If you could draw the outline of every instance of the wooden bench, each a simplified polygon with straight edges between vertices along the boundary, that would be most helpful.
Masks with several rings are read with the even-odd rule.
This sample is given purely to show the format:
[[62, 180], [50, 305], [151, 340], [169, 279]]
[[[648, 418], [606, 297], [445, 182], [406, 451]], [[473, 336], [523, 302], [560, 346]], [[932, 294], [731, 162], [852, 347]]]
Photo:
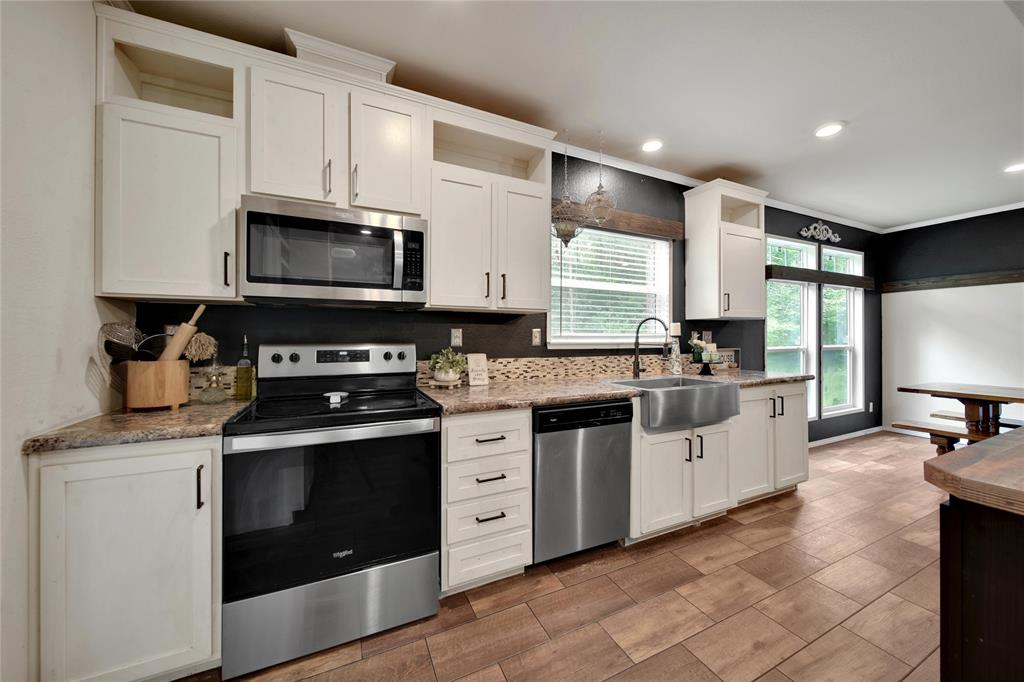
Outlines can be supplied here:
[[928, 433], [932, 444], [936, 445], [937, 454], [942, 455], [954, 450], [954, 445], [962, 439], [968, 439], [968, 431], [965, 427], [937, 422], [911, 420], [895, 421], [891, 427], [899, 429]]
[[[931, 413], [929, 417], [940, 419], [963, 422], [965, 421], [965, 417], [963, 413], [952, 411], [939, 410]], [[1007, 428], [1019, 428], [1024, 427], [1024, 420], [1001, 416], [1000, 419], [1000, 426]]]

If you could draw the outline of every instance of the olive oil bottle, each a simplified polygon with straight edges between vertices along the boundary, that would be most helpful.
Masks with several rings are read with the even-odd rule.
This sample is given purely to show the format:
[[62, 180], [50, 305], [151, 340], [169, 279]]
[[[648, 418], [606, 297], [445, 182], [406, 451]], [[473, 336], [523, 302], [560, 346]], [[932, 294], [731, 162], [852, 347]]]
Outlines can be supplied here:
[[251, 400], [254, 370], [252, 361], [249, 357], [247, 335], [243, 335], [243, 342], [242, 353], [236, 365], [235, 390], [235, 398], [239, 400]]

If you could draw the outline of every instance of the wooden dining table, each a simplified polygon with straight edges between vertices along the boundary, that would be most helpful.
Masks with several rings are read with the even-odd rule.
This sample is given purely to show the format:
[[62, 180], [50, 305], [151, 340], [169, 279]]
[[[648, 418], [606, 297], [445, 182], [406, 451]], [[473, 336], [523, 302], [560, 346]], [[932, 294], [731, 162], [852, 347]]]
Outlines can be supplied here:
[[968, 442], [978, 442], [999, 434], [1002, 405], [1013, 403], [1024, 403], [1024, 387], [1013, 387], [937, 382], [897, 387], [898, 392], [925, 394], [935, 397], [957, 399], [964, 407], [964, 419]]

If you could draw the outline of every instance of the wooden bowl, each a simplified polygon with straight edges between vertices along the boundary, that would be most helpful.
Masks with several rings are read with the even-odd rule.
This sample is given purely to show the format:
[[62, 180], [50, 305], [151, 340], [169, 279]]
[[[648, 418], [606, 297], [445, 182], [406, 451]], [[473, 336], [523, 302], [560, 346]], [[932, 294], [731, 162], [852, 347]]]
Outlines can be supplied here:
[[169, 407], [176, 413], [180, 405], [189, 402], [189, 364], [187, 360], [164, 361], [126, 361], [126, 381], [125, 408], [126, 412], [138, 409]]

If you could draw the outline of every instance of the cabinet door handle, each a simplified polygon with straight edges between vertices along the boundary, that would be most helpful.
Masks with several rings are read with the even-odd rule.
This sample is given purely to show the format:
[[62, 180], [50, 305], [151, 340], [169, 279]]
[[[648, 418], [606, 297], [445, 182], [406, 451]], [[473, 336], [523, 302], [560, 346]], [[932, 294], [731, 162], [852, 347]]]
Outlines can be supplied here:
[[502, 519], [506, 518], [506, 513], [503, 511], [497, 515], [485, 518], [475, 517], [476, 523], [484, 523], [488, 522]]
[[358, 185], [358, 163], [355, 163], [353, 169], [353, 199], [357, 199], [359, 194]]
[[196, 473], [196, 509], [198, 510], [202, 508], [205, 504], [202, 498], [202, 471], [205, 465], [201, 464], [197, 466]]
[[775, 418], [776, 416], [776, 400], [775, 398], [771, 398], [771, 404], [772, 410], [770, 416], [770, 418]]
[[329, 196], [332, 192], [333, 185], [332, 178], [332, 165], [333, 159], [329, 159], [327, 165], [327, 172], [328, 182], [327, 193]]
[[507, 277], [505, 273], [501, 273], [502, 286], [502, 290], [501, 299], [504, 300], [507, 298]]
[[693, 452], [692, 441], [689, 437], [684, 439], [687, 441], [688, 447], [688, 453], [685, 461], [689, 462], [693, 462]]
[[697, 438], [699, 442], [699, 451], [697, 457], [702, 459], [704, 458], [703, 449], [703, 436], [698, 434]]
[[780, 404], [779, 416], [784, 416], [784, 407], [785, 405], [784, 400], [784, 396], [780, 396], [779, 398]]
[[230, 251], [223, 251], [223, 283], [226, 287], [230, 286], [229, 275], [229, 266]]
[[724, 294], [725, 298], [725, 306], [724, 310], [729, 311], [731, 306], [730, 293], [727, 292]]
[[501, 480], [508, 478], [506, 474], [503, 473], [494, 477], [482, 479], [477, 477], [475, 480], [479, 484]]
[[489, 271], [485, 273], [486, 285], [486, 289], [485, 298], [490, 298], [490, 288], [491, 274]]
[[483, 439], [477, 438], [474, 439], [476, 443], [480, 444], [503, 441], [506, 440], [506, 436], [503, 434], [496, 437]]

